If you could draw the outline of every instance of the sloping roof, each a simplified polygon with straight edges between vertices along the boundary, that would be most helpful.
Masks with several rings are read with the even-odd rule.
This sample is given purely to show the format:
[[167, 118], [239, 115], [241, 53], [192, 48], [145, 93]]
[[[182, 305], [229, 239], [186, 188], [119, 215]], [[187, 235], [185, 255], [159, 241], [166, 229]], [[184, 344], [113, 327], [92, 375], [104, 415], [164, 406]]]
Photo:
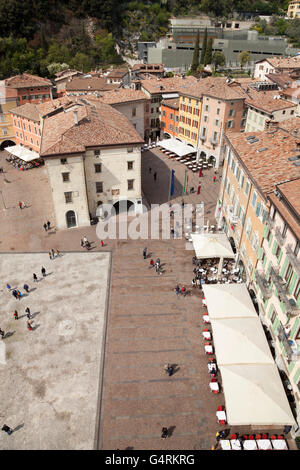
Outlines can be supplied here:
[[[295, 235], [300, 240], [300, 178], [294, 180], [283, 183], [277, 186], [276, 188], [283, 197], [278, 198], [275, 193], [271, 193], [268, 197], [273, 204], [284, 219]], [[292, 209], [291, 211], [290, 206]]]
[[100, 77], [93, 77], [87, 78], [75, 77], [71, 80], [66, 83], [66, 92], [77, 91], [94, 91], [113, 90], [119, 86], [115, 84], [107, 84], [106, 78]]
[[262, 62], [266, 61], [272, 66], [276, 69], [283, 69], [281, 70], [288, 69], [295, 69], [300, 68], [300, 56], [295, 56], [297, 57], [284, 58], [286, 57], [279, 57], [265, 58], [260, 60], [256, 62], [256, 64]]
[[128, 69], [115, 69], [108, 73], [107, 77], [112, 78], [122, 78], [129, 73]]
[[[299, 152], [300, 136], [296, 137], [284, 130], [284, 126], [288, 126], [289, 122], [284, 121], [277, 130], [271, 131], [239, 133], [227, 132], [225, 139], [232, 147], [242, 162], [246, 169], [258, 186], [262, 194], [267, 194], [274, 191], [275, 185], [288, 180], [292, 180], [300, 177], [300, 167], [293, 164], [288, 158], [296, 154], [294, 152]], [[294, 121], [293, 127], [299, 126], [300, 118], [294, 118], [288, 121]], [[251, 143], [245, 139], [251, 136], [258, 140]], [[291, 128], [293, 124], [289, 123]]]
[[246, 98], [245, 103], [249, 106], [262, 110], [270, 114], [276, 111], [291, 108], [298, 106], [293, 103], [283, 99], [277, 98], [276, 97], [280, 96], [280, 92], [277, 90], [265, 90], [267, 91], [253, 89], [252, 87], [248, 87], [247, 97]]
[[[79, 99], [73, 102], [73, 106], [69, 107], [69, 111], [64, 111], [50, 117], [46, 117], [44, 121], [41, 154], [43, 156], [47, 156], [71, 153], [82, 152], [89, 146], [98, 146], [142, 144], [144, 141], [126, 117], [110, 106], [100, 101], [92, 100], [91, 101]], [[77, 111], [78, 115], [78, 124], [76, 125], [74, 119], [73, 111]]]
[[5, 80], [5, 85], [14, 88], [20, 88], [39, 87], [52, 86], [52, 84], [50, 80], [37, 76], [25, 73], [23, 74], [14, 76], [9, 78]]
[[148, 78], [140, 81], [142, 89], [143, 88], [151, 94], [158, 94], [176, 92], [183, 91], [190, 85], [197, 82], [196, 78], [192, 76], [189, 76], [184, 78], [178, 77], [160, 78], [162, 79], [152, 78]]
[[179, 109], [179, 96], [178, 98], [174, 98], [164, 99], [163, 100], [161, 104], [167, 107], [169, 107], [173, 109]]
[[65, 97], [39, 104], [27, 103], [18, 107], [14, 108], [9, 111], [19, 116], [32, 120], [36, 121], [40, 121], [40, 118], [45, 116], [61, 108], [65, 107], [72, 102], [69, 97], [65, 96]]
[[40, 121], [40, 115], [38, 110], [37, 105], [30, 103], [25, 103], [25, 104], [15, 108], [11, 109], [10, 112], [17, 115], [18, 116], [29, 119], [35, 121]]
[[142, 91], [138, 90], [121, 88], [117, 88], [117, 89], [101, 93], [101, 97], [99, 99], [103, 102], [107, 104], [114, 104], [130, 102], [135, 101], [142, 101], [149, 100], [148, 96], [145, 95]]

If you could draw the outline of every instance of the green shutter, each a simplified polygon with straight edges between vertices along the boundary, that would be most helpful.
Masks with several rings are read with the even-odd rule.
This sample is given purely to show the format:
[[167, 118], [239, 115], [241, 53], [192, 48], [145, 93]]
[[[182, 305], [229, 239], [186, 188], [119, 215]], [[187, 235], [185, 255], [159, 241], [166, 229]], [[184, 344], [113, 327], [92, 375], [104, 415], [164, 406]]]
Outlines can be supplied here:
[[297, 280], [298, 280], [298, 278], [297, 274], [294, 273], [292, 276], [292, 279], [289, 286], [289, 292], [291, 295], [293, 291]]
[[300, 322], [299, 318], [296, 318], [296, 319], [293, 325], [290, 333], [290, 337], [293, 338], [293, 336], [297, 333], [299, 326]]
[[281, 278], [283, 276], [285, 272], [289, 261], [287, 257], [286, 257], [280, 273]]
[[273, 236], [271, 233], [269, 242], [269, 246], [270, 248], [272, 243], [273, 237]]
[[300, 376], [300, 367], [298, 367], [297, 371], [294, 376], [293, 381], [296, 385], [297, 384]]
[[278, 263], [280, 263], [283, 255], [283, 253], [281, 249], [279, 255], [278, 259]]
[[267, 238], [266, 237], [269, 231], [269, 229], [268, 225], [265, 225], [263, 234], [263, 238]]
[[273, 246], [272, 250], [272, 254], [274, 254], [274, 256], [277, 249], [277, 247], [278, 245], [276, 241], [275, 240]]

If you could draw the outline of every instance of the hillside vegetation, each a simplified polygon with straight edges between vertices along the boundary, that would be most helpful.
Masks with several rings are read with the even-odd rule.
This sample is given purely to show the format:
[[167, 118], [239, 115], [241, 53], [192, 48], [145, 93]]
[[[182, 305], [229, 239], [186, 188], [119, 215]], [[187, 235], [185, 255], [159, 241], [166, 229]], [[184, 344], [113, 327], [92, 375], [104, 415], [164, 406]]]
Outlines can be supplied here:
[[44, 76], [51, 76], [64, 65], [86, 71], [96, 67], [122, 63], [122, 59], [115, 51], [116, 42], [122, 52], [131, 53], [137, 40], [148, 41], [157, 40], [167, 32], [171, 16], [205, 13], [219, 17], [230, 17], [234, 11], [254, 11], [266, 14], [283, 14], [287, 7], [287, 0], [176, 0], [62, 0], [0, 0], [0, 16], [2, 20], [0, 26], [0, 79], [26, 71]]

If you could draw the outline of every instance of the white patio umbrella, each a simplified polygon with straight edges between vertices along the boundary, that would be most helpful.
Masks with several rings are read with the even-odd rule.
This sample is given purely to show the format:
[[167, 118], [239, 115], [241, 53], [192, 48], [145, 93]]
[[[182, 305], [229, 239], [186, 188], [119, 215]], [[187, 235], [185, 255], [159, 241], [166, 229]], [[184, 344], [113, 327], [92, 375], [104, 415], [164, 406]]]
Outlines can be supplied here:
[[275, 426], [294, 425], [295, 423], [280, 377], [276, 364], [244, 364], [242, 365], [236, 365], [220, 366], [220, 371], [222, 375], [222, 385], [224, 390], [227, 421], [229, 425], [268, 426]]
[[245, 283], [239, 284], [206, 284], [202, 285], [207, 304], [209, 315], [211, 319], [213, 319], [247, 317], [253, 317], [257, 318], [257, 314], [253, 305], [252, 301]]

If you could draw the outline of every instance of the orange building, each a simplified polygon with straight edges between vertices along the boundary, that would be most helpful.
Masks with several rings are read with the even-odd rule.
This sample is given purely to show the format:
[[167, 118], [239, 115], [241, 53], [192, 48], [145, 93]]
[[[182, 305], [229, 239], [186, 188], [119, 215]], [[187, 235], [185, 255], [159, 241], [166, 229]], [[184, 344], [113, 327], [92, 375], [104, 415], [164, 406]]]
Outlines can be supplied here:
[[179, 97], [177, 98], [164, 99], [161, 104], [161, 128], [164, 134], [164, 135], [169, 134], [167, 135], [176, 137], [178, 134], [179, 112]]
[[17, 102], [18, 106], [28, 103], [38, 104], [52, 100], [52, 88], [53, 86], [50, 80], [37, 76], [25, 73], [24, 74], [11, 77], [5, 80], [5, 87], [17, 90]]

